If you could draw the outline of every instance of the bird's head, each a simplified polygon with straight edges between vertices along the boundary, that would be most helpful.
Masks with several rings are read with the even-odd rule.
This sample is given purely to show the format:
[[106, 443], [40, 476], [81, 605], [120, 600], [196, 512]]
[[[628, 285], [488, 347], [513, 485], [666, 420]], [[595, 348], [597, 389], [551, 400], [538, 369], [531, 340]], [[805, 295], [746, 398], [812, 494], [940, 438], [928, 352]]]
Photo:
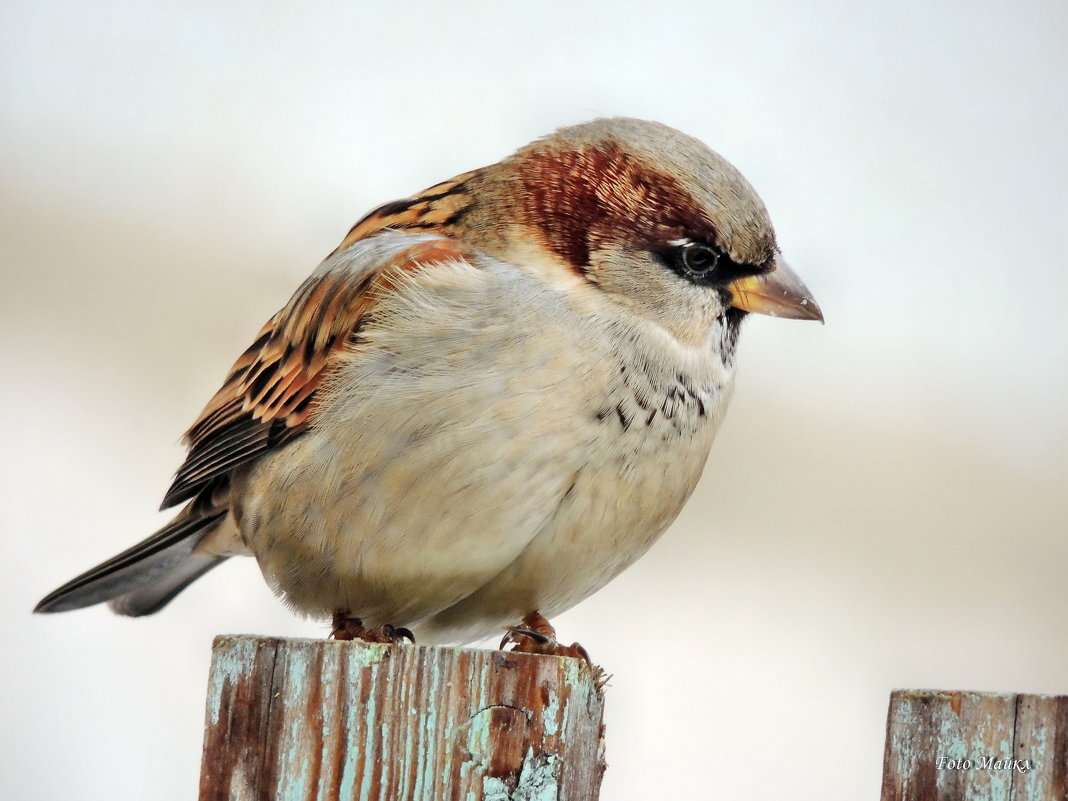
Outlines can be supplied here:
[[774, 231], [764, 204], [746, 179], [726, 160], [699, 141], [660, 123], [613, 117], [566, 128], [530, 144], [497, 163], [434, 186], [415, 196], [381, 206], [355, 225], [340, 248], [386, 227], [446, 235], [578, 291], [599, 291], [639, 315], [652, 319], [682, 339], [700, 340], [713, 322], [726, 317], [732, 327], [748, 312], [798, 319], [823, 320], [822, 313], [804, 284], [779, 256]]
[[660, 123], [615, 117], [566, 128], [521, 149], [512, 156], [486, 170], [481, 189], [493, 202], [476, 205], [497, 210], [492, 220], [476, 212], [480, 227], [495, 233], [490, 246], [518, 263], [541, 255], [619, 301], [678, 330], [706, 317], [751, 312], [798, 319], [823, 319], [821, 311], [802, 282], [780, 257], [771, 220], [763, 203], [748, 181], [726, 160], [699, 141]]

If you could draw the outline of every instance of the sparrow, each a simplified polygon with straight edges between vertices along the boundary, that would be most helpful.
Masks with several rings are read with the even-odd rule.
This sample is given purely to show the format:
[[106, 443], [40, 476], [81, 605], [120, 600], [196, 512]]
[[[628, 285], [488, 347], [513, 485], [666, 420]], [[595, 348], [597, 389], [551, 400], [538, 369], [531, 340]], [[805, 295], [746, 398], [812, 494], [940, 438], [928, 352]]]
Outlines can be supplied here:
[[749, 313], [823, 321], [812, 295], [780, 256], [768, 211], [752, 187], [728, 161], [694, 138], [656, 122], [614, 117], [562, 129], [489, 166], [469, 172], [367, 213], [262, 329], [185, 435], [188, 450], [161, 507], [185, 506], [154, 535], [49, 593], [34, 611], [58, 612], [105, 602], [123, 616], [154, 614], [196, 579], [234, 555], [253, 555], [271, 589], [298, 614], [332, 620], [334, 637], [389, 641], [416, 636], [427, 643], [467, 643], [504, 631], [518, 649], [567, 654], [547, 620], [594, 593], [642, 555], [673, 521], [694, 490], [731, 397], [739, 330]]

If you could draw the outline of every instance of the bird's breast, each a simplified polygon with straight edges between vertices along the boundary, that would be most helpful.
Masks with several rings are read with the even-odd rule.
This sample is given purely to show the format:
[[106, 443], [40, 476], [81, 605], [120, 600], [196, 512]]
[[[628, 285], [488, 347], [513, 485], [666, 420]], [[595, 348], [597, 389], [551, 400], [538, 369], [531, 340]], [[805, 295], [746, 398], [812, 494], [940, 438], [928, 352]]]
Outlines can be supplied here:
[[[698, 480], [730, 390], [730, 371], [712, 349], [679, 348], [659, 334], [599, 317], [570, 313], [557, 298], [514, 290], [448, 298], [421, 318], [419, 327], [393, 325], [369, 332], [333, 377], [311, 430], [250, 470], [242, 489], [243, 532], [270, 583], [298, 609], [319, 616], [344, 608], [372, 623], [418, 626], [420, 621], [442, 620], [434, 639], [466, 639], [535, 608], [558, 612], [596, 590], [646, 550], [675, 517]], [[390, 320], [408, 320], [416, 309], [394, 313]]]

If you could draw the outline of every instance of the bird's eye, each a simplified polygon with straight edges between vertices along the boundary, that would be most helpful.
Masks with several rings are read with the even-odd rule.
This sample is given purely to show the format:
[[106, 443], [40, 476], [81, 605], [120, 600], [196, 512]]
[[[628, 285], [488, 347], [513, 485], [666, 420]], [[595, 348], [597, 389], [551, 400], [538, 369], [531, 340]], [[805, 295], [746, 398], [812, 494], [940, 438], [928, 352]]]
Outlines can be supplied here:
[[689, 273], [696, 276], [705, 276], [715, 269], [719, 261], [721, 254], [713, 248], [702, 243], [692, 242], [684, 246], [681, 250], [681, 256], [682, 264]]
[[725, 287], [739, 278], [768, 272], [771, 267], [736, 262], [722, 249], [708, 240], [692, 239], [681, 239], [669, 242], [668, 247], [658, 252], [662, 263], [683, 279], [700, 286], [717, 287]]

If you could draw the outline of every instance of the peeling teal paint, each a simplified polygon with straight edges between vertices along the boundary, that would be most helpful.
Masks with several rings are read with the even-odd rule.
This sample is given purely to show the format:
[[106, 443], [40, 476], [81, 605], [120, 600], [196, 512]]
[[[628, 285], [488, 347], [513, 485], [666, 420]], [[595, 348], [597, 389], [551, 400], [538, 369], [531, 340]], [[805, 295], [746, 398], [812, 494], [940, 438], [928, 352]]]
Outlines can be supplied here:
[[[253, 690], [252, 701], [265, 714], [269, 705], [276, 764], [262, 768], [251, 767], [267, 753], [261, 741], [226, 753], [242, 754], [232, 767], [232, 799], [260, 797], [262, 788], [245, 786], [254, 776], [273, 776], [269, 797], [284, 801], [331, 798], [346, 801], [384, 801], [386, 796], [408, 798], [444, 797], [455, 786], [459, 797], [497, 801], [559, 801], [562, 762], [555, 750], [569, 744], [571, 722], [588, 713], [596, 693], [583, 666], [571, 660], [525, 656], [506, 659], [490, 651], [237, 637], [218, 643], [209, 688], [209, 725], [226, 725], [221, 709], [234, 709], [235, 692]], [[494, 749], [500, 747], [498, 725], [514, 716], [506, 737], [524, 736], [522, 715], [537, 733], [509, 776], [486, 776], [495, 762]], [[254, 670], [272, 670], [273, 686], [264, 687]], [[517, 668], [515, 659], [534, 661]]]
[[560, 705], [559, 698], [556, 692], [549, 688], [547, 693], [548, 699], [542, 713], [542, 721], [545, 734], [551, 736], [556, 736], [559, 730], [560, 719]]
[[525, 755], [519, 778], [514, 790], [509, 791], [508, 786], [502, 779], [495, 777], [484, 777], [483, 782], [483, 800], [488, 801], [557, 801], [559, 793], [559, 760], [553, 755], [535, 755], [531, 749]]
[[208, 702], [209, 716], [212, 725], [218, 725], [224, 691], [227, 684], [234, 685], [246, 677], [260, 647], [258, 642], [250, 638], [219, 637], [213, 645], [213, 654]]
[[[363, 780], [361, 784], [359, 796], [360, 801], [366, 801], [371, 798], [371, 779], [373, 772], [373, 762], [371, 749], [357, 747], [353, 753], [360, 753], [363, 758]], [[364, 730], [369, 732], [374, 731], [374, 725], [377, 719], [376, 699], [372, 693], [364, 710]], [[376, 672], [377, 664], [374, 665], [370, 679], [373, 682]]]

